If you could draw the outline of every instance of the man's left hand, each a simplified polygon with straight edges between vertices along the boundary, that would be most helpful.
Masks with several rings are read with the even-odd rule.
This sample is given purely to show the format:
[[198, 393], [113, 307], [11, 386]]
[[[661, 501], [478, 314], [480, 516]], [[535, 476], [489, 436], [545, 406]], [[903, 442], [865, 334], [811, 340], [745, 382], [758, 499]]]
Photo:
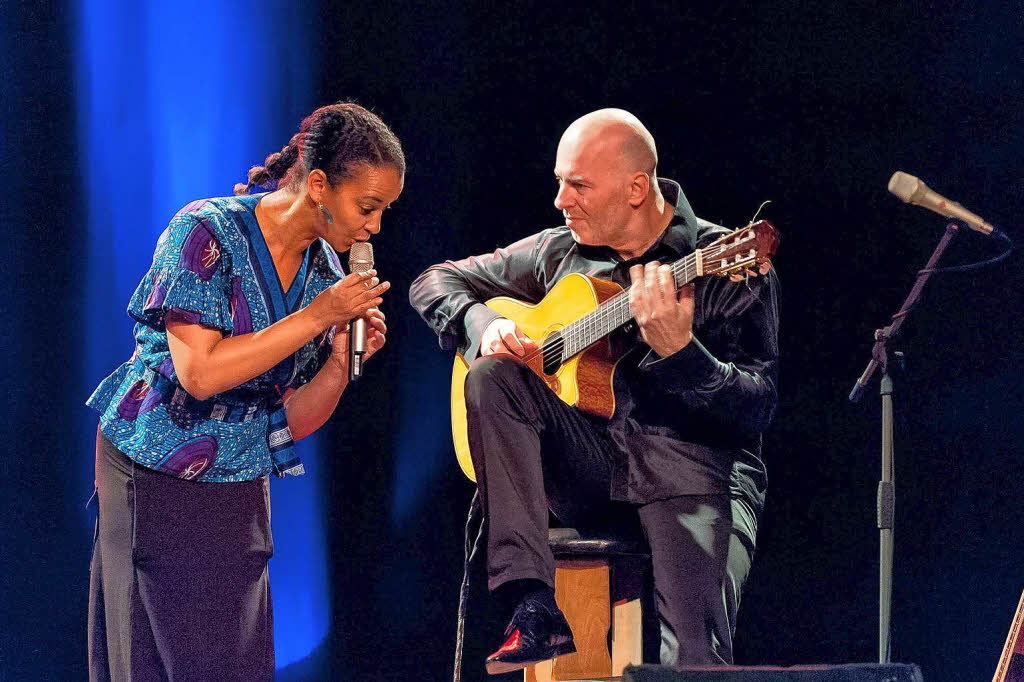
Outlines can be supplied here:
[[631, 286], [629, 294], [631, 307], [644, 341], [662, 358], [673, 354], [689, 344], [692, 338], [692, 326], [694, 310], [694, 284], [690, 284], [677, 291], [670, 266], [653, 261], [645, 266], [637, 264], [630, 269]]

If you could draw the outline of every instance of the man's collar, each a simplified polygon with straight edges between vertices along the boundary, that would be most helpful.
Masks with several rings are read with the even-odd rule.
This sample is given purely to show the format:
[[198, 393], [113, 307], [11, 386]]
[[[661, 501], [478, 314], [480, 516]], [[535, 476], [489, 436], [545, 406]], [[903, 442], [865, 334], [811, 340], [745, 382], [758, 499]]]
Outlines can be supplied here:
[[700, 230], [699, 222], [679, 184], [675, 181], [667, 178], [659, 178], [658, 183], [666, 202], [674, 206], [673, 215], [668, 227], [650, 249], [664, 245], [680, 256], [689, 254], [696, 248], [697, 240]]

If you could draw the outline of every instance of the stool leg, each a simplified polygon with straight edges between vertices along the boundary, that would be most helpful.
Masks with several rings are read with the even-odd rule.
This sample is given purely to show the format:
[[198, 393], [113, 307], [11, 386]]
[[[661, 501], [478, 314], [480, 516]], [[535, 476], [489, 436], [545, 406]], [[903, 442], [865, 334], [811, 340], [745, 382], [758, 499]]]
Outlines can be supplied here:
[[612, 613], [611, 676], [621, 676], [625, 667], [631, 664], [638, 665], [642, 663], [643, 654], [642, 639], [642, 614], [641, 601], [637, 599], [622, 601], [613, 604]]
[[[556, 561], [555, 584], [555, 597], [572, 630], [577, 652], [557, 658], [552, 664], [550, 680], [575, 680], [609, 676], [611, 672], [611, 658], [608, 651], [607, 641], [611, 626], [610, 583], [610, 569], [607, 559], [564, 559]], [[532, 682], [531, 673], [541, 682], [540, 671], [531, 672], [533, 666], [526, 671], [526, 680]]]
[[620, 676], [627, 664], [643, 664], [643, 613], [642, 600], [645, 588], [645, 577], [649, 559], [645, 557], [628, 555], [616, 557], [612, 564], [612, 618], [611, 643], [612, 676]]
[[553, 671], [553, 660], [549, 660], [529, 666], [524, 671], [524, 682], [552, 682], [554, 678], [552, 677]]

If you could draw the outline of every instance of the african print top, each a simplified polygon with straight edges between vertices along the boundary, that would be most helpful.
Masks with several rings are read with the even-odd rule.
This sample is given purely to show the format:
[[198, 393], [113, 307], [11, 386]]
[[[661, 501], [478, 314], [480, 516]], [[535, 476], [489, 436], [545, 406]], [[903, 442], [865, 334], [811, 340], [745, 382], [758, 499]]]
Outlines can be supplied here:
[[100, 383], [86, 403], [101, 413], [100, 429], [120, 451], [141, 465], [189, 480], [216, 482], [248, 481], [273, 472], [279, 475], [305, 473], [301, 463], [296, 457], [282, 402], [282, 394], [311, 380], [330, 356], [334, 330], [324, 332], [267, 372], [205, 401], [197, 400], [180, 386], [169, 351], [165, 325], [167, 313], [236, 336], [263, 329], [310, 303], [320, 293], [345, 275], [336, 252], [321, 238], [309, 245], [295, 278], [287, 290], [282, 286], [253, 210], [262, 195], [203, 199], [189, 204], [176, 214], [157, 242], [153, 263], [129, 302], [128, 313], [134, 320], [135, 350], [131, 358]]

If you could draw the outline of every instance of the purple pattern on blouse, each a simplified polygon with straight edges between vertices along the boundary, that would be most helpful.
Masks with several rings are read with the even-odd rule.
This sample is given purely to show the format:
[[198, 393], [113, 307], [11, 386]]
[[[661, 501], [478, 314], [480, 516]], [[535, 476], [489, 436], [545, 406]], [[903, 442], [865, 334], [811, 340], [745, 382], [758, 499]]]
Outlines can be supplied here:
[[175, 214], [175, 218], [183, 214], [198, 210], [210, 200], [208, 199], [201, 199], [194, 201], [187, 204]]
[[203, 281], [209, 281], [214, 273], [221, 257], [221, 246], [207, 222], [203, 220], [196, 225], [186, 239], [181, 251], [180, 265], [185, 268], [197, 274]]
[[140, 380], [132, 385], [122, 398], [117, 407], [117, 413], [122, 419], [129, 420], [133, 420], [137, 418], [144, 400], [147, 398], [150, 392], [149, 387], [144, 381]]
[[168, 378], [172, 377], [175, 372], [172, 358], [168, 356], [161, 361], [156, 370], [160, 374]]
[[202, 319], [202, 314], [195, 311], [178, 308], [172, 308], [168, 313], [167, 318], [173, 321], [184, 322], [190, 324], [200, 324]]
[[143, 400], [138, 410], [139, 415], [146, 413], [153, 409], [163, 402], [164, 397], [160, 391], [155, 388], [150, 387]]
[[194, 480], [214, 463], [218, 447], [216, 439], [211, 436], [200, 436], [200, 437], [187, 441], [176, 448], [156, 466], [157, 470], [188, 480]]
[[159, 283], [155, 283], [145, 305], [145, 311], [155, 310], [161, 308], [166, 297], [167, 291], [163, 285]]
[[324, 252], [328, 260], [333, 266], [336, 270], [340, 272], [342, 271], [342, 267], [340, 259], [336, 252], [333, 251], [333, 249], [327, 249], [323, 251]]

